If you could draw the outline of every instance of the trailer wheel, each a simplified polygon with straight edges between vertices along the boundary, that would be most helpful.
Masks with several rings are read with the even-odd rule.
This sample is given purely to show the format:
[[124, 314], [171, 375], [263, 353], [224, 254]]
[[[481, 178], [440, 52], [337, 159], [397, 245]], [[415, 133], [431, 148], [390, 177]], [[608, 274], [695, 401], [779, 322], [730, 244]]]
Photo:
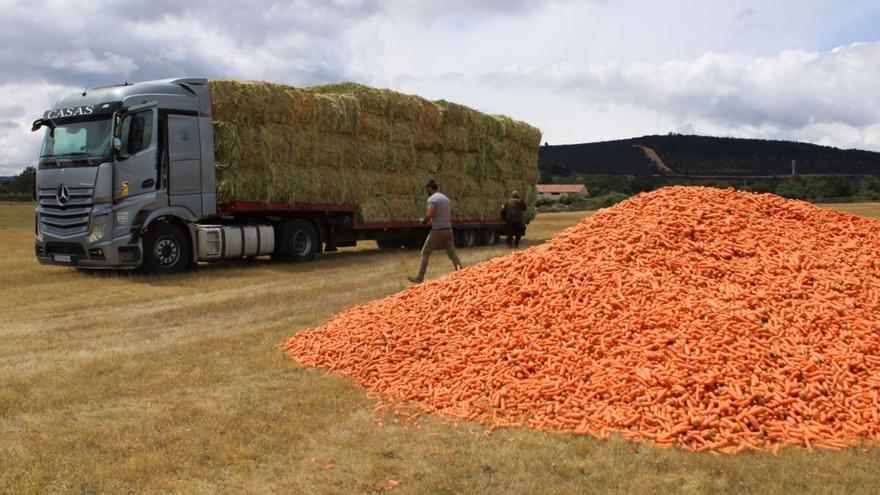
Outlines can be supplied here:
[[379, 249], [386, 249], [384, 250], [393, 249], [398, 249], [404, 246], [405, 241], [398, 239], [381, 239], [376, 241], [377, 245]]
[[455, 239], [456, 246], [462, 248], [470, 248], [474, 247], [477, 243], [477, 230], [473, 229], [461, 229], [456, 232]]
[[426, 235], [417, 235], [417, 236], [409, 238], [404, 242], [404, 248], [411, 250], [419, 250], [423, 248], [426, 239]]
[[499, 239], [498, 230], [496, 229], [486, 229], [482, 231], [482, 245], [486, 245], [491, 246], [497, 244]]
[[315, 227], [311, 222], [304, 220], [290, 220], [281, 225], [280, 234], [280, 238], [281, 242], [278, 249], [272, 258], [296, 262], [305, 262], [312, 261], [320, 248], [320, 241]]
[[163, 274], [182, 272], [190, 266], [190, 247], [185, 235], [179, 228], [169, 223], [159, 223], [150, 227], [143, 238], [144, 260], [144, 268], [148, 273]]

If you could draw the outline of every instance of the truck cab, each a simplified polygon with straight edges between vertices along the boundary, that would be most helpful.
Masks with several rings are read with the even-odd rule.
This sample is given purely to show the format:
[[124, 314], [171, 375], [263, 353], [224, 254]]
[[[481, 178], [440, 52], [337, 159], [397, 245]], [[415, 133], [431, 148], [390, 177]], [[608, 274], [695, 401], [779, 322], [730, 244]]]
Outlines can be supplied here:
[[95, 88], [63, 98], [34, 123], [33, 130], [45, 129], [36, 175], [35, 253], [39, 262], [87, 268], [111, 268], [148, 266], [159, 271], [179, 269], [194, 262], [195, 220], [217, 213], [210, 95], [206, 79], [170, 79], [160, 81]]

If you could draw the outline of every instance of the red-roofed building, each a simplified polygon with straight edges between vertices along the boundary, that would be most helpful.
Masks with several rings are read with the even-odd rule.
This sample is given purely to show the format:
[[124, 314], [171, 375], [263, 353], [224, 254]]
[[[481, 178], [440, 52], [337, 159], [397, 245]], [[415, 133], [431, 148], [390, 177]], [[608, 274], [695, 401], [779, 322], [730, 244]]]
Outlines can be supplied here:
[[572, 194], [579, 194], [585, 196], [589, 195], [587, 187], [582, 184], [538, 184], [537, 186], [538, 197], [546, 199], [553, 199], [558, 200], [567, 195]]

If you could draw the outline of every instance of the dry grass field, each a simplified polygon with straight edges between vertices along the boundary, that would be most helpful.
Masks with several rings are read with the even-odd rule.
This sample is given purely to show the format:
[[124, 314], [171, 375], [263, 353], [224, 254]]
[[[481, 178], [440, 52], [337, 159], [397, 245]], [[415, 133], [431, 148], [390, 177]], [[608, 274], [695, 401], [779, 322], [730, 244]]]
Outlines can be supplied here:
[[[174, 277], [149, 277], [133, 273], [85, 274], [70, 269], [37, 265], [32, 254], [32, 205], [0, 205], [0, 493], [215, 493], [372, 493], [391, 488], [391, 493], [719, 493], [870, 493], [880, 486], [880, 450], [851, 449], [837, 453], [785, 450], [778, 456], [751, 454], [723, 456], [657, 449], [613, 439], [604, 443], [588, 438], [520, 430], [500, 430], [486, 437], [478, 425], [464, 423], [458, 428], [430, 417], [419, 424], [374, 423], [373, 402], [352, 382], [299, 367], [275, 348], [296, 331], [317, 325], [344, 308], [398, 291], [407, 286], [404, 276], [417, 268], [417, 252], [385, 252], [364, 248], [325, 256], [310, 265], [285, 265], [260, 261], [209, 266]], [[582, 219], [584, 212], [541, 215], [528, 231], [530, 244]], [[503, 246], [462, 251], [464, 263], [471, 264], [508, 252]], [[880, 217], [880, 204], [834, 206], [858, 213]], [[440, 252], [434, 256], [429, 275], [436, 278], [451, 268]]]

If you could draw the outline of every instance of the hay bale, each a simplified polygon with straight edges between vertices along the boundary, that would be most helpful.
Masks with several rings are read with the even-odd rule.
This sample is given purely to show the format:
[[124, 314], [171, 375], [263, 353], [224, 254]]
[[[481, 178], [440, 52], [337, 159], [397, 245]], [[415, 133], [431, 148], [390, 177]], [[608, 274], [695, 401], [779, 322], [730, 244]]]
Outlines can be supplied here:
[[528, 125], [502, 116], [490, 116], [459, 104], [442, 101], [433, 102], [411, 95], [349, 83], [300, 88], [261, 82], [212, 81], [218, 198], [222, 202], [234, 200], [318, 203], [328, 204], [349, 203], [360, 205], [364, 221], [387, 221], [420, 217], [425, 207], [424, 182], [431, 178], [439, 181], [444, 192], [452, 199], [456, 219], [497, 219], [499, 203], [516, 187], [531, 206], [536, 198], [534, 184], [538, 177], [537, 160], [540, 131]]
[[210, 82], [213, 119], [229, 122], [258, 124], [269, 123], [304, 126], [312, 125], [316, 119], [316, 97], [314, 93], [304, 89], [278, 84], [259, 81], [237, 81], [219, 80]]
[[360, 102], [363, 110], [378, 115], [394, 120], [400, 120], [408, 122], [419, 122], [423, 115], [423, 108], [422, 99], [416, 96], [403, 94], [384, 89], [375, 88], [352, 82], [313, 86], [308, 88], [318, 94], [328, 94], [332, 95], [341, 94], [352, 95]]
[[444, 100], [439, 100], [435, 102], [441, 109], [441, 126], [465, 126], [468, 120], [467, 113], [470, 109], [466, 106]]
[[444, 151], [459, 152], [469, 152], [474, 151], [478, 148], [476, 142], [477, 138], [471, 130], [463, 126], [454, 125], [444, 126], [440, 132], [441, 147]]
[[422, 173], [426, 173], [429, 175], [437, 173], [441, 167], [441, 163], [440, 154], [434, 152], [421, 150], [417, 151], [415, 168]]
[[387, 132], [387, 120], [382, 116], [368, 112], [361, 112], [357, 132], [358, 136], [368, 140], [372, 140], [379, 141], [384, 140]]
[[315, 94], [316, 108], [316, 125], [319, 131], [324, 132], [348, 134], [354, 134], [359, 128], [360, 105], [358, 100], [354, 97], [350, 95], [340, 94]]

